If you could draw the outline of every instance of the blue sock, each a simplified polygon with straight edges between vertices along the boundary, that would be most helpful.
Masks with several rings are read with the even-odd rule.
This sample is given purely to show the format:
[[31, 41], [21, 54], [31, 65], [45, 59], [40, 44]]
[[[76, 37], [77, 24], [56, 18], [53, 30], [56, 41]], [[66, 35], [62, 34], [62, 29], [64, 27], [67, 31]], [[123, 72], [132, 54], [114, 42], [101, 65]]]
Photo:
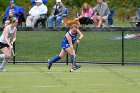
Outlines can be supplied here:
[[56, 56], [49, 62], [54, 63], [57, 61], [61, 59], [59, 55]]
[[71, 61], [73, 65], [74, 63], [74, 67], [76, 65], [74, 55], [71, 55]]

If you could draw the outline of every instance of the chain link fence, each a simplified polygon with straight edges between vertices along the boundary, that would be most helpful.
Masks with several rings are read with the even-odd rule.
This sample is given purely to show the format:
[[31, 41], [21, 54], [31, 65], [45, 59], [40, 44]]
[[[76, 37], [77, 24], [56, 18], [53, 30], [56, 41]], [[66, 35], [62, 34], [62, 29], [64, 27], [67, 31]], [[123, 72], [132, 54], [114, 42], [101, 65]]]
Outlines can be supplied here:
[[[140, 46], [140, 41], [139, 36], [137, 37], [133, 37], [132, 35], [139, 35], [138, 32], [132, 32], [130, 31], [124, 32], [124, 41], [122, 44], [122, 32], [120, 31], [106, 32], [108, 31], [93, 31], [95, 32], [88, 31], [86, 32], [82, 31], [83, 35], [84, 33], [84, 37], [81, 41], [78, 48], [76, 60], [77, 62], [81, 62], [100, 63], [121, 63], [122, 61], [127, 62], [135, 63], [139, 63], [140, 61], [139, 54], [140, 56], [140, 49], [139, 44]], [[48, 59], [50, 59], [56, 55], [58, 55], [61, 50], [61, 41], [66, 33], [65, 31], [19, 31], [18, 33], [17, 31], [17, 36], [16, 47], [15, 47], [17, 55], [16, 57], [16, 61], [14, 62], [23, 62], [27, 63], [32, 62], [39, 63], [43, 62], [47, 62]], [[66, 62], [66, 58], [64, 58], [59, 61], [60, 62]], [[73, 45], [76, 46], [76, 45], [77, 44]], [[70, 62], [70, 57], [69, 60]], [[124, 43], [124, 47], [123, 45]]]

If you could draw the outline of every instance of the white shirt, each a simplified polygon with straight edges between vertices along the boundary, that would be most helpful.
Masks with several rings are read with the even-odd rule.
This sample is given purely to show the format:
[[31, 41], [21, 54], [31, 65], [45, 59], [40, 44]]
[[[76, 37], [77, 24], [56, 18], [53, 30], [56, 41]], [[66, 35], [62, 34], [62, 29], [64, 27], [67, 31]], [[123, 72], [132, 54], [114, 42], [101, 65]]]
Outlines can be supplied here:
[[[8, 39], [10, 43], [10, 39], [15, 31], [16, 31], [16, 27], [15, 26], [12, 30], [11, 25], [9, 25], [5, 27], [8, 28]], [[7, 43], [4, 38], [4, 34], [5, 28], [0, 38], [0, 42], [5, 43], [3, 44], [7, 44]]]
[[37, 5], [31, 8], [29, 12], [30, 15], [33, 16], [39, 16], [43, 14], [47, 14], [48, 9], [47, 8], [44, 4], [39, 5], [41, 6], [37, 6]]

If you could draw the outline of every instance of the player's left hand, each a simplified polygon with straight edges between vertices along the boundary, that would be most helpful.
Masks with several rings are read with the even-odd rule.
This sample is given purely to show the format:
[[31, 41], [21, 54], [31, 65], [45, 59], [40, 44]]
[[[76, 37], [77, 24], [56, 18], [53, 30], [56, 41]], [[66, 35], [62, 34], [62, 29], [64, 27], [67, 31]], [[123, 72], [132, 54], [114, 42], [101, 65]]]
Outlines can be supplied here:
[[78, 45], [80, 42], [80, 40], [78, 38], [77, 41]]
[[11, 42], [11, 45], [13, 45], [13, 42]]

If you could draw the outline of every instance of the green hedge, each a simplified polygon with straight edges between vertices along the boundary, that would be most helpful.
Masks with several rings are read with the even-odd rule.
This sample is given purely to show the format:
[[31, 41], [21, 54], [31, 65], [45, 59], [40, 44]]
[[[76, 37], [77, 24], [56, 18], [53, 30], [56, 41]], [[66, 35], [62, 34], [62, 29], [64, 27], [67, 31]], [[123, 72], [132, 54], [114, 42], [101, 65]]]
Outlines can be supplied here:
[[[129, 16], [134, 16], [135, 14], [136, 9], [139, 7], [140, 7], [140, 0], [103, 0], [107, 2], [110, 8], [114, 8], [115, 10], [115, 17], [114, 19], [118, 21], [125, 21], [129, 19], [131, 17]], [[92, 7], [95, 7], [96, 3], [97, 5], [97, 0], [62, 0], [62, 2], [63, 2], [65, 6], [69, 7], [70, 12], [69, 14], [69, 18], [71, 18], [75, 17], [75, 13], [78, 12], [80, 13], [81, 9], [80, 9], [82, 5], [84, 2], [88, 2]], [[23, 6], [25, 9], [26, 14], [27, 14], [29, 10], [32, 7], [32, 3], [31, 5], [30, 0], [14, 0], [16, 1], [16, 5]], [[0, 0], [0, 13], [2, 16], [2, 12], [3, 14], [7, 6], [9, 6], [9, 1], [11, 0]], [[48, 14], [49, 15], [53, 6], [56, 2], [56, 0], [48, 0], [48, 3], [45, 5], [47, 5], [49, 9]], [[122, 12], [123, 11], [125, 12]]]

